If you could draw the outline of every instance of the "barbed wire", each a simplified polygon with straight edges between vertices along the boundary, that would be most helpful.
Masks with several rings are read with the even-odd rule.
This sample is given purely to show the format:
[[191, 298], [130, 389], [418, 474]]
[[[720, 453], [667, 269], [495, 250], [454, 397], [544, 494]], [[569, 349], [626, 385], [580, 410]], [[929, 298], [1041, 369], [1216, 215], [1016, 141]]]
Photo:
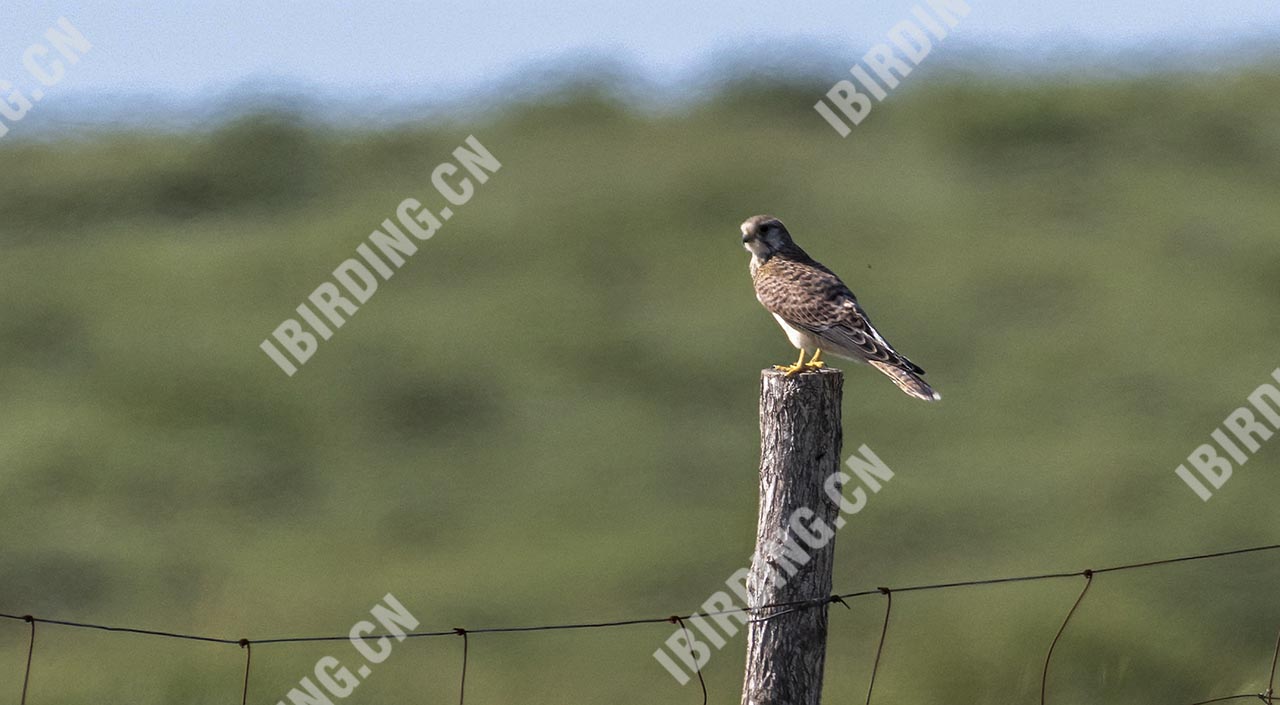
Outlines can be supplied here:
[[[1049, 646], [1042, 674], [1041, 705], [1046, 705], [1048, 676], [1054, 651], [1097, 576], [1103, 574], [1279, 550], [1280, 543], [1110, 566], [1103, 568], [921, 584], [894, 588], [883, 587], [798, 600], [709, 611], [696, 611], [683, 615], [587, 622], [413, 632], [398, 634], [363, 634], [360, 639], [401, 638], [418, 638], [462, 636], [463, 654], [459, 694], [460, 705], [464, 703], [469, 644], [467, 635], [598, 629], [670, 623], [682, 629], [687, 644], [693, 644], [684, 620], [730, 614], [753, 614], [776, 609], [780, 611], [762, 618], [749, 620], [754, 623], [766, 622], [803, 610], [836, 603], [849, 607], [845, 600], [880, 594], [886, 597], [885, 617], [872, 669], [867, 697], [869, 705], [888, 634], [893, 593], [949, 590], [958, 588], [1044, 581], [1084, 577], [1086, 582]], [[236, 645], [245, 650], [245, 665], [241, 705], [247, 705], [253, 645], [284, 644], [352, 640], [350, 634], [236, 639], [164, 630], [117, 626], [0, 612], [0, 618], [26, 622], [30, 628], [27, 657], [19, 705], [26, 705], [33, 659], [37, 624], [201, 642]], [[1201, 705], [1245, 699], [1257, 699], [1269, 704], [1280, 702], [1275, 690], [1275, 681], [1280, 655], [1280, 638], [1278, 634], [1265, 690], [1258, 693], [1229, 695], [1196, 702], [1191, 705]], [[709, 697], [700, 668], [696, 669], [704, 705]]]

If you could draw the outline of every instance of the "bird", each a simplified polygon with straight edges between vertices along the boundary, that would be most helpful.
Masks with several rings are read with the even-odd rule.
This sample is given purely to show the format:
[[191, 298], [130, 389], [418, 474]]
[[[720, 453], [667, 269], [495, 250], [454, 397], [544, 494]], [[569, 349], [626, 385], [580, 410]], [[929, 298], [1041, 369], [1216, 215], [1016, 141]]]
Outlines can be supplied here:
[[[794, 364], [774, 366], [788, 377], [826, 366], [820, 358], [823, 351], [858, 362], [868, 363], [884, 374], [909, 396], [926, 401], [938, 401], [941, 397], [923, 378], [924, 370], [896, 351], [876, 329], [853, 293], [835, 273], [815, 260], [796, 244], [788, 230], [778, 218], [768, 215], [756, 215], [741, 224], [742, 244], [751, 255], [749, 267], [757, 299], [773, 316], [792, 344], [800, 350], [799, 359]], [[805, 362], [807, 350], [814, 350], [812, 358]]]

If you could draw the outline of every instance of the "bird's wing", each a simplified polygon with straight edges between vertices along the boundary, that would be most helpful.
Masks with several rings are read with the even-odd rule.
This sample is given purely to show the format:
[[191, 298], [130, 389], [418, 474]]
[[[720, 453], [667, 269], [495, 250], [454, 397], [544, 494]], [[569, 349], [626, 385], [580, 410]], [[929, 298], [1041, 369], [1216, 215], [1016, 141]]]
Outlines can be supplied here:
[[769, 262], [767, 275], [756, 277], [756, 294], [766, 309], [782, 318], [792, 325], [807, 331], [827, 342], [832, 348], [869, 361], [877, 361], [903, 367], [921, 375], [923, 370], [895, 350], [874, 327], [854, 295], [836, 275], [816, 262], [807, 263], [787, 262]]

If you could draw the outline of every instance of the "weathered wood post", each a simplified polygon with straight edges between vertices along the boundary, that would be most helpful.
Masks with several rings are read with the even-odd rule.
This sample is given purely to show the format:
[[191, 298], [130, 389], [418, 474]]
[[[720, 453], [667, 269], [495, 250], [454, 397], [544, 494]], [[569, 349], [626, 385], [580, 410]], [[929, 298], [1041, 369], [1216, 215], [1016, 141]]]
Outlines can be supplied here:
[[763, 371], [760, 404], [761, 452], [759, 513], [756, 548], [747, 584], [752, 607], [807, 600], [817, 601], [798, 608], [779, 607], [755, 612], [748, 630], [748, 650], [741, 705], [816, 705], [820, 703], [827, 632], [827, 598], [832, 591], [835, 521], [840, 509], [824, 488], [827, 478], [839, 470], [842, 441], [841, 410], [843, 374], [831, 368], [786, 377], [776, 370]]

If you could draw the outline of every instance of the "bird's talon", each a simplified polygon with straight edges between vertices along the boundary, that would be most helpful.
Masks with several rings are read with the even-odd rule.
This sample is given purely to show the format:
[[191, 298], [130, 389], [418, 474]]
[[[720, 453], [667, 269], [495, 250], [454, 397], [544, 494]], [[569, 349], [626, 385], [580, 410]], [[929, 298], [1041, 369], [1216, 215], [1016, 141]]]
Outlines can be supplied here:
[[775, 365], [773, 369], [784, 372], [784, 376], [788, 378], [806, 369], [805, 355], [805, 351], [801, 348], [798, 360], [794, 363], [786, 366], [782, 365]]

